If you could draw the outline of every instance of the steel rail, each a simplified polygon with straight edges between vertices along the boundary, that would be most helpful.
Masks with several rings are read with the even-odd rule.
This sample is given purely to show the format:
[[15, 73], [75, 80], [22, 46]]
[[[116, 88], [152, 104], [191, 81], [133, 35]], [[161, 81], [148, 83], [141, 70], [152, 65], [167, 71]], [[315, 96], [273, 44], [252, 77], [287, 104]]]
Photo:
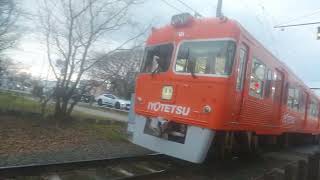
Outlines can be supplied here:
[[0, 179], [3, 178], [22, 176], [26, 176], [39, 175], [54, 172], [58, 172], [69, 171], [88, 168], [96, 167], [102, 167], [118, 163], [137, 161], [152, 160], [156, 160], [165, 159], [166, 157], [167, 156], [161, 154], [155, 153], [151, 154], [134, 156], [114, 157], [102, 159], [87, 160], [79, 161], [64, 162], [60, 163], [42, 164], [35, 164], [23, 166], [16, 166], [0, 167]]

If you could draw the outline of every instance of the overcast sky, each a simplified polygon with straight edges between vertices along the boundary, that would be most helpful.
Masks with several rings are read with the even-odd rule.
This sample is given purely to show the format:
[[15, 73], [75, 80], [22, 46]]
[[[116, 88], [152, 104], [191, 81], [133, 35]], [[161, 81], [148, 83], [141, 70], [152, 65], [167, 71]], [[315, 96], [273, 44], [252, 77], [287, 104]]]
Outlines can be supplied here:
[[[286, 63], [298, 76], [312, 86], [319, 86], [314, 83], [320, 82], [320, 40], [316, 41], [316, 35], [317, 25], [306, 26], [287, 28], [283, 31], [273, 28], [274, 25], [282, 24], [288, 22], [287, 24], [293, 24], [320, 21], [320, 0], [253, 0], [223, 0], [223, 11], [224, 15], [239, 22], [276, 56], [282, 61]], [[45, 49], [41, 44], [37, 35], [25, 35], [22, 39], [17, 50], [12, 51], [8, 54], [17, 61], [26, 64], [29, 70], [35, 76], [44, 78], [48, 70], [48, 65], [45, 54]], [[147, 24], [151, 22], [154, 26], [158, 27], [169, 23], [171, 16], [180, 12], [193, 12], [184, 6], [177, 0], [164, 0], [176, 8], [168, 6], [163, 0], [147, 0], [143, 5], [135, 7], [132, 11], [132, 16], [141, 22]], [[187, 4], [204, 16], [209, 17], [215, 16], [217, 0], [182, 0]], [[24, 0], [24, 6], [27, 10], [34, 11], [36, 0]], [[121, 32], [118, 37], [126, 35]]]

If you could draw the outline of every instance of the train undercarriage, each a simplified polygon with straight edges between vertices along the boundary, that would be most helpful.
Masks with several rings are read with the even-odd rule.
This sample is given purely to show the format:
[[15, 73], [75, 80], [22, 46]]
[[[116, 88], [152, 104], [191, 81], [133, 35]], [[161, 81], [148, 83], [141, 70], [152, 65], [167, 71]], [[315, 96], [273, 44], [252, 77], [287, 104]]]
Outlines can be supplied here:
[[294, 145], [315, 144], [319, 144], [319, 135], [315, 135], [296, 133], [285, 133], [281, 135], [257, 135], [253, 132], [235, 131], [214, 131], [210, 129], [170, 122], [160, 118], [148, 118], [139, 115], [131, 114], [129, 124], [133, 133], [132, 143], [142, 146], [151, 150], [189, 161], [195, 163], [202, 163], [207, 160], [216, 159], [224, 159], [230, 157], [245, 155], [252, 156], [266, 150], [279, 149]]

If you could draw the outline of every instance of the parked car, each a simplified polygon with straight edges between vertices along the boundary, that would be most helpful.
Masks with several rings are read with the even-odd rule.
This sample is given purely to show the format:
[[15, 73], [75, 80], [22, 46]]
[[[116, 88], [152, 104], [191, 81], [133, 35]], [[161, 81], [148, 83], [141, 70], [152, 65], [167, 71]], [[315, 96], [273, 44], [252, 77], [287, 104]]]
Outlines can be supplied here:
[[81, 94], [76, 91], [75, 93], [71, 98], [75, 101], [84, 102], [86, 103], [90, 103], [90, 101], [94, 101], [95, 100], [94, 96], [87, 93], [83, 94]]
[[90, 103], [91, 100], [95, 101], [94, 100], [94, 96], [90, 95], [82, 95], [80, 100], [81, 102]]
[[130, 101], [121, 99], [116, 96], [112, 94], [103, 94], [97, 97], [96, 96], [96, 100], [99, 106], [101, 106], [105, 105], [113, 107], [117, 109], [124, 109], [129, 110], [131, 105]]

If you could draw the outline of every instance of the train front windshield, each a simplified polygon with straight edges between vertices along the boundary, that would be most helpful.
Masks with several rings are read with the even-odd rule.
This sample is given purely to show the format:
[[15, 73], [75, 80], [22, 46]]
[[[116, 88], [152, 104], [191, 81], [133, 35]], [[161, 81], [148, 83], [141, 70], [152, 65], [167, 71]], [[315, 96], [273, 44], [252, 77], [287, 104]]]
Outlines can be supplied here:
[[204, 74], [220, 76], [227, 76], [231, 74], [235, 51], [235, 42], [231, 41], [189, 41], [187, 42], [183, 42], [180, 46], [178, 53], [177, 58], [175, 65], [175, 71], [179, 73]]
[[170, 65], [172, 57], [173, 48], [173, 44], [165, 44], [161, 45], [151, 46], [146, 48], [142, 67], [141, 72], [146, 73], [166, 72], [168, 69]]

